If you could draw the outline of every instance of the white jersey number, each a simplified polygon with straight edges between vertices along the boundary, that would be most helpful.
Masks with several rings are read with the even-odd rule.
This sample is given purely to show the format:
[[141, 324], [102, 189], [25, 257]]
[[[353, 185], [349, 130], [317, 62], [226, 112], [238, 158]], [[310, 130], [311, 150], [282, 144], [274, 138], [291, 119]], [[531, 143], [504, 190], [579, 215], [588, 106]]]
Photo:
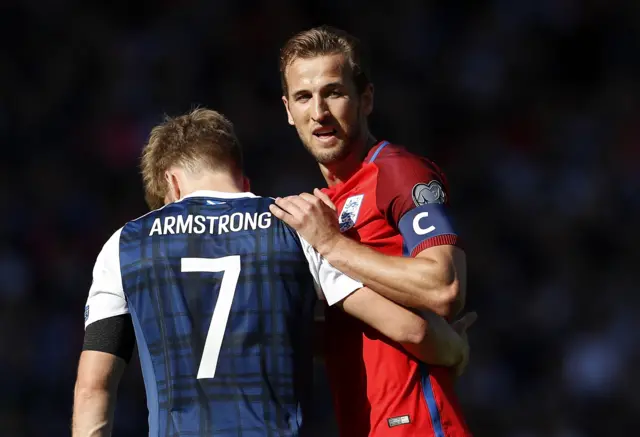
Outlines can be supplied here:
[[197, 379], [203, 379], [214, 378], [222, 342], [241, 270], [240, 255], [234, 255], [221, 258], [181, 258], [181, 272], [223, 272], [223, 277], [217, 301], [213, 313], [205, 343], [202, 357], [198, 371]]

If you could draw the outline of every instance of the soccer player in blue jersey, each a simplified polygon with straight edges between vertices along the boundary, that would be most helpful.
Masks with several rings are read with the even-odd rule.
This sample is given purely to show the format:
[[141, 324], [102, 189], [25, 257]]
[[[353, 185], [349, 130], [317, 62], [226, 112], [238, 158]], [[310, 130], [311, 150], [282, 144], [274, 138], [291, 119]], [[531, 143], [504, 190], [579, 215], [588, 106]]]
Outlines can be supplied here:
[[137, 342], [146, 389], [150, 436], [302, 436], [309, 425], [304, 420], [311, 398], [313, 309], [318, 296], [368, 324], [400, 344], [421, 360], [438, 360], [451, 366], [460, 360], [467, 344], [445, 323], [437, 327], [336, 270], [288, 225], [272, 216], [268, 208], [274, 201], [251, 194], [242, 170], [242, 150], [231, 123], [215, 110], [199, 109], [183, 116], [172, 118], [153, 129], [143, 153], [142, 168], [146, 197], [152, 211], [117, 230], [108, 240], [97, 258], [85, 311], [85, 338], [77, 375], [72, 428], [74, 437], [107, 436], [111, 433], [118, 382]]

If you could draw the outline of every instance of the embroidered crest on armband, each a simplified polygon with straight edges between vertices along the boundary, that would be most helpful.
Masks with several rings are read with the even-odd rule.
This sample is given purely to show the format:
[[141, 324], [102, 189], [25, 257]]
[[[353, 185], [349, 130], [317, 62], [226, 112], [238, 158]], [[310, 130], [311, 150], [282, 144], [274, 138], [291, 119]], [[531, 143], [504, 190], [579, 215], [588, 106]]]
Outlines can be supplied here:
[[347, 199], [339, 216], [339, 221], [340, 231], [344, 232], [352, 228], [356, 223], [360, 208], [363, 200], [364, 194], [352, 196]]
[[446, 194], [441, 184], [437, 180], [433, 180], [428, 183], [419, 183], [414, 186], [412, 190], [412, 196], [416, 206], [420, 206], [428, 204], [444, 204], [446, 201]]

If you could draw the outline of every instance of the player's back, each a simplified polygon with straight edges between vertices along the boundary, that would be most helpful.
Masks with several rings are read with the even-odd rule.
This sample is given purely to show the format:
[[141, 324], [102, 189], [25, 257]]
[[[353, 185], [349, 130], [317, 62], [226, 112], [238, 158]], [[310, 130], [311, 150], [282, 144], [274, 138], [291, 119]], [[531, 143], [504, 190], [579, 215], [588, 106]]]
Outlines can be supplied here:
[[312, 312], [316, 297], [308, 264], [297, 234], [270, 214], [268, 207], [272, 200], [243, 193], [243, 197], [210, 192], [200, 192], [152, 212], [124, 226], [120, 238], [120, 264], [124, 290], [134, 324], [147, 395], [150, 436], [299, 436], [311, 386], [311, 336]]

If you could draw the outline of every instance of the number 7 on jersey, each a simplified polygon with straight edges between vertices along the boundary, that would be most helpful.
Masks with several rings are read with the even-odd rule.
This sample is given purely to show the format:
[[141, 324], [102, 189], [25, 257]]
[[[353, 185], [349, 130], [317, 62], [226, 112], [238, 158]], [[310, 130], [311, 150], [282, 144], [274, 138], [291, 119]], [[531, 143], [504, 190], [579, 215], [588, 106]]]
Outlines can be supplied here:
[[221, 258], [181, 258], [181, 272], [223, 272], [223, 276], [218, 297], [212, 316], [197, 375], [197, 379], [213, 378], [215, 374], [222, 342], [241, 270], [240, 255], [234, 255]]

